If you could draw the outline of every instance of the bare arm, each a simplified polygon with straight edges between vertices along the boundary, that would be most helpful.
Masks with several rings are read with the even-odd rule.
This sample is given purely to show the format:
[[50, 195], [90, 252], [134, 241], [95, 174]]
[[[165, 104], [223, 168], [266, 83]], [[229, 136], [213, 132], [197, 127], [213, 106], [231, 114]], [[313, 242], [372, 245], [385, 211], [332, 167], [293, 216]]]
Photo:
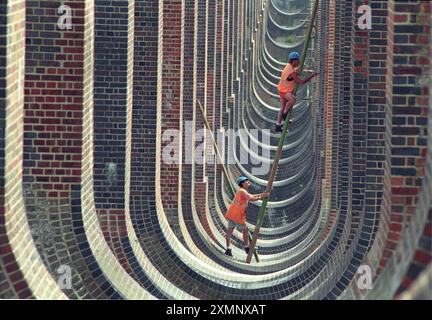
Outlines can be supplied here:
[[263, 193], [254, 195], [251, 196], [250, 201], [255, 201], [262, 200], [268, 197], [268, 193], [266, 192]]
[[308, 77], [304, 79], [301, 79], [296, 72], [294, 72], [291, 74], [291, 78], [298, 84], [305, 84], [309, 82], [312, 78], [318, 75], [318, 73], [314, 73]]

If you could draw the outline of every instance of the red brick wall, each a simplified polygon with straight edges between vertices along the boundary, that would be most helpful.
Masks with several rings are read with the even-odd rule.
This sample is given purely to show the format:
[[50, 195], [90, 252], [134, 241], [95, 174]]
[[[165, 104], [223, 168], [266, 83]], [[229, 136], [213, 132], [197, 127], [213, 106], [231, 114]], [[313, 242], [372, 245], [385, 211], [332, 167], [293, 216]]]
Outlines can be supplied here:
[[[23, 143], [23, 82], [25, 43], [24, 37], [25, 33], [25, 1], [19, 0], [15, 1], [8, 1], [0, 3], [0, 146], [0, 299], [18, 298], [32, 298], [33, 294], [18, 264], [16, 254], [24, 255], [24, 259], [31, 259], [27, 252], [13, 252], [12, 241], [16, 243], [21, 241], [30, 238], [30, 231], [26, 222], [22, 198], [22, 188], [21, 183], [22, 179]], [[35, 251], [34, 244], [30, 242], [29, 247]], [[19, 226], [21, 231], [17, 234], [15, 226]], [[7, 32], [13, 30], [12, 34]], [[12, 234], [11, 230], [15, 230]]]
[[[24, 164], [26, 171], [42, 189], [47, 191], [49, 198], [69, 198], [71, 184], [79, 184], [81, 179], [81, 168], [83, 100], [83, 60], [84, 42], [83, 35], [84, 1], [70, 3], [73, 13], [73, 30], [66, 30], [36, 29], [34, 25], [29, 24], [27, 31], [27, 43], [29, 48], [26, 61], [25, 88], [25, 106], [24, 129], [26, 134], [25, 143], [25, 149], [29, 157]], [[50, 5], [46, 1], [41, 8], [38, 1], [27, 2], [27, 17], [46, 16], [46, 26], [55, 25], [59, 18], [57, 13], [58, 3]], [[29, 49], [39, 45], [40, 51]], [[43, 37], [40, 45], [37, 37]]]
[[[325, 139], [327, 142], [332, 141], [333, 135], [332, 136], [333, 124], [333, 83], [334, 75], [333, 71], [334, 61], [334, 55], [335, 27], [335, 21], [334, 16], [335, 5], [334, 0], [330, 0], [329, 5], [329, 13], [328, 22], [327, 41], [328, 45], [327, 49], [326, 72], [325, 76], [326, 78], [326, 97], [324, 121], [325, 121]], [[327, 143], [325, 147], [325, 172], [324, 176], [325, 182], [323, 190], [323, 201], [331, 201], [332, 169], [332, 143]]]
[[429, 70], [429, 52], [425, 43], [427, 43], [430, 30], [430, 3], [422, 1], [405, 2], [389, 1], [388, 31], [387, 88], [387, 98], [388, 110], [392, 115], [386, 125], [392, 128], [386, 132], [391, 135], [391, 170], [387, 170], [385, 179], [391, 183], [391, 189], [387, 188], [384, 193], [383, 219], [389, 219], [386, 243], [380, 263], [381, 268], [385, 267], [387, 261], [391, 256], [398, 243], [406, 225], [411, 222], [411, 216], [416, 205], [416, 198], [421, 189], [422, 178], [424, 177], [424, 165], [427, 148], [426, 143], [428, 100], [429, 89], [425, 81], [421, 81], [422, 77], [427, 77]]
[[[183, 57], [183, 2], [179, 0], [172, 0], [163, 2], [163, 46], [162, 51], [163, 57], [162, 80], [162, 133], [168, 129], [175, 129], [180, 130], [182, 99], [183, 81], [182, 77]], [[179, 176], [179, 165], [175, 163], [173, 164], [166, 164], [161, 158], [161, 185], [162, 201], [165, 209], [176, 209], [178, 206], [178, 192], [179, 186], [178, 182]], [[162, 151], [165, 146], [171, 142], [162, 142]], [[175, 150], [179, 154], [180, 150]]]

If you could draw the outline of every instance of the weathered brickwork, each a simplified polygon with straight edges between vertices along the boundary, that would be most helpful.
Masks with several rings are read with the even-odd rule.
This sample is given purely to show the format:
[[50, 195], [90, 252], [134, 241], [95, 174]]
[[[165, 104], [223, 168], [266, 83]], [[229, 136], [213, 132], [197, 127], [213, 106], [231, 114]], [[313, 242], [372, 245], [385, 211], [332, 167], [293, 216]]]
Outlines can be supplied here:
[[[271, 165], [280, 136], [273, 131], [280, 102], [276, 86], [290, 51], [303, 51], [307, 23], [314, 1], [246, 0], [4, 0], [0, 8], [0, 298], [97, 299], [399, 299], [430, 298], [424, 288], [430, 287], [431, 243], [432, 112], [431, 89], [431, 4], [426, 1], [366, 0], [320, 1], [311, 44], [306, 56], [306, 67], [321, 73], [307, 85], [300, 86], [274, 184], [258, 240], [260, 263], [245, 264], [242, 233], [236, 230], [232, 238], [233, 258], [224, 255], [227, 220], [223, 217], [233, 197], [229, 185], [245, 174], [252, 181], [251, 194], [264, 191], [268, 174], [253, 174], [253, 163], [226, 164], [229, 182], [216, 159], [209, 133], [203, 138], [204, 120], [197, 106], [200, 101], [216, 139], [219, 129], [269, 129], [269, 143], [260, 144], [257, 155], [246, 135], [236, 139], [236, 157], [243, 153]], [[359, 29], [359, 6], [371, 5], [372, 29]], [[358, 283], [360, 266], [372, 268], [372, 290], [361, 289]], [[261, 203], [249, 203], [246, 223], [253, 230]], [[62, 267], [71, 269], [71, 287], [64, 287], [59, 279]], [[67, 25], [68, 7], [71, 13], [70, 30]], [[203, 150], [203, 161], [196, 161]]]
[[[430, 4], [422, 1], [372, 1], [373, 17], [373, 28], [369, 33], [370, 37], [368, 91], [366, 185], [363, 234], [368, 235], [368, 241], [361, 241], [369, 250], [362, 263], [372, 267], [376, 284], [373, 292], [358, 289], [355, 280], [350, 285], [350, 290], [356, 298], [390, 297], [394, 294], [401, 295], [426, 266], [430, 260], [424, 240], [427, 240], [428, 225], [427, 218], [430, 207], [427, 185], [428, 178], [425, 173], [427, 155], [429, 95], [428, 80], [430, 76]], [[400, 287], [390, 284], [389, 276], [400, 280]], [[402, 272], [406, 272], [405, 279]]]
[[395, 247], [404, 229], [411, 221], [416, 202], [416, 196], [420, 193], [427, 149], [427, 138], [428, 94], [429, 90], [427, 80], [429, 73], [429, 61], [430, 39], [427, 24], [430, 20], [430, 3], [418, 1], [411, 3], [389, 1], [389, 26], [393, 26], [393, 32], [389, 40], [389, 52], [387, 62], [387, 86], [391, 88], [387, 92], [387, 107], [392, 110], [391, 123], [385, 123], [391, 127], [391, 189], [382, 196], [391, 198], [391, 206], [382, 206], [383, 214], [389, 216], [388, 235], [384, 252], [379, 266], [384, 268], [392, 251]]
[[[27, 1], [26, 14], [26, 51], [24, 125], [24, 184], [27, 215], [33, 237], [41, 256], [50, 272], [55, 275], [60, 266], [66, 265], [71, 268], [73, 282], [72, 289], [64, 289], [70, 298], [105, 298], [118, 296], [99, 269], [90, 250], [88, 240], [84, 230], [82, 213], [85, 209], [81, 197], [81, 187], [89, 184], [82, 180], [82, 165], [88, 165], [83, 158], [83, 135], [84, 107], [92, 97], [92, 85], [85, 76], [85, 72], [91, 72], [91, 59], [85, 46], [89, 41], [86, 27], [93, 23], [86, 0], [70, 2], [72, 13], [72, 29], [60, 29], [57, 10], [61, 5], [60, 1]], [[65, 237], [66, 241], [62, 243], [61, 238]]]
[[[162, 131], [169, 130], [181, 130], [182, 112], [183, 80], [182, 76], [183, 70], [183, 57], [184, 25], [183, 21], [184, 11], [184, 6], [183, 1], [164, 1], [163, 6], [163, 35], [161, 40], [163, 41], [162, 52], [163, 56], [162, 67], [162, 120]], [[165, 179], [161, 182], [164, 208], [171, 211], [167, 214], [174, 215], [178, 208], [179, 172], [179, 160], [172, 164], [166, 163], [166, 160], [160, 159], [162, 166], [162, 170], [161, 174]], [[173, 148], [173, 153], [180, 154], [179, 145]], [[163, 151], [167, 143], [162, 143], [162, 149]], [[180, 139], [178, 144], [181, 145]]]
[[[23, 199], [22, 179], [23, 149], [24, 82], [25, 54], [25, 1], [15, 0], [0, 3], [0, 178], [0, 298], [6, 299], [15, 298], [27, 299], [32, 298], [61, 298], [65, 297], [58, 288], [53, 278], [48, 272], [38, 254], [26, 217]], [[40, 282], [47, 284], [43, 288], [39, 287]]]

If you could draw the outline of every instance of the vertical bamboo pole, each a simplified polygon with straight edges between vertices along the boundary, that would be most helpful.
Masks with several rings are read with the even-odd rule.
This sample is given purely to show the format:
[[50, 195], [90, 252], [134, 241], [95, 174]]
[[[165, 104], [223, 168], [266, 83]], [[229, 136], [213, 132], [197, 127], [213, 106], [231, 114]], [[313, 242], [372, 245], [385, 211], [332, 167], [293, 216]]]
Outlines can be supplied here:
[[[289, 124], [289, 121], [291, 116], [292, 108], [291, 109], [284, 124], [284, 127], [281, 135], [269, 178], [267, 185], [266, 192], [271, 193], [272, 187], [275, 177], [282, 151]], [[318, 7], [319, 0], [315, 0], [311, 16], [306, 34], [306, 38], [301, 59], [300, 65], [298, 69], [299, 76], [301, 75], [310, 41], [315, 19]], [[250, 263], [252, 258], [252, 250], [255, 248], [260, 229], [263, 222], [267, 204], [268, 202], [268, 198], [263, 200], [259, 213], [257, 222], [254, 231], [250, 245], [251, 250], [248, 255], [246, 261], [248, 263]], [[294, 95], [296, 95], [298, 87], [298, 84], [295, 84]]]

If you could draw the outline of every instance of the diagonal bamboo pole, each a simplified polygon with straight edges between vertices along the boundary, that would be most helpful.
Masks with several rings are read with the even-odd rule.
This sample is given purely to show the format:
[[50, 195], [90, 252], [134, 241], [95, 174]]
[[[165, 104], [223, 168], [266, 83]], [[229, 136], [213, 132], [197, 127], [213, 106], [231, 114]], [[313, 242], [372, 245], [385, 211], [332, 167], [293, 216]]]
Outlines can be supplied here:
[[[212, 139], [214, 148], [220, 163], [226, 179], [229, 185], [231, 191], [234, 197], [235, 197], [236, 193], [235, 189], [231, 182], [228, 172], [224, 164], [224, 162], [219, 150], [217, 144], [216, 140], [214, 139], [214, 135], [209, 124], [203, 108], [199, 100], [197, 100], [199, 108], [200, 111], [204, 121], [206, 127], [209, 131]], [[257, 262], [259, 262], [259, 258], [258, 255], [257, 250], [253, 250], [254, 255]], [[248, 235], [249, 239], [249, 243], [251, 243], [252, 238], [250, 233], [250, 231]]]
[[[284, 124], [284, 126], [279, 142], [274, 161], [272, 167], [267, 185], [266, 192], [270, 194], [275, 177], [282, 151], [288, 128], [292, 110], [292, 107]], [[311, 16], [306, 34], [306, 39], [301, 58], [300, 67], [299, 65], [298, 71], [299, 75], [301, 75], [310, 41], [313, 28], [318, 7], [319, 0], [315, 0]], [[263, 200], [259, 213], [258, 218], [250, 244], [250, 248], [251, 250], [247, 257], [246, 262], [250, 264], [252, 257], [252, 250], [255, 248], [260, 229], [263, 222], [267, 204], [269, 197]], [[296, 95], [298, 87], [298, 84], [295, 84], [294, 93], [292, 94]]]

